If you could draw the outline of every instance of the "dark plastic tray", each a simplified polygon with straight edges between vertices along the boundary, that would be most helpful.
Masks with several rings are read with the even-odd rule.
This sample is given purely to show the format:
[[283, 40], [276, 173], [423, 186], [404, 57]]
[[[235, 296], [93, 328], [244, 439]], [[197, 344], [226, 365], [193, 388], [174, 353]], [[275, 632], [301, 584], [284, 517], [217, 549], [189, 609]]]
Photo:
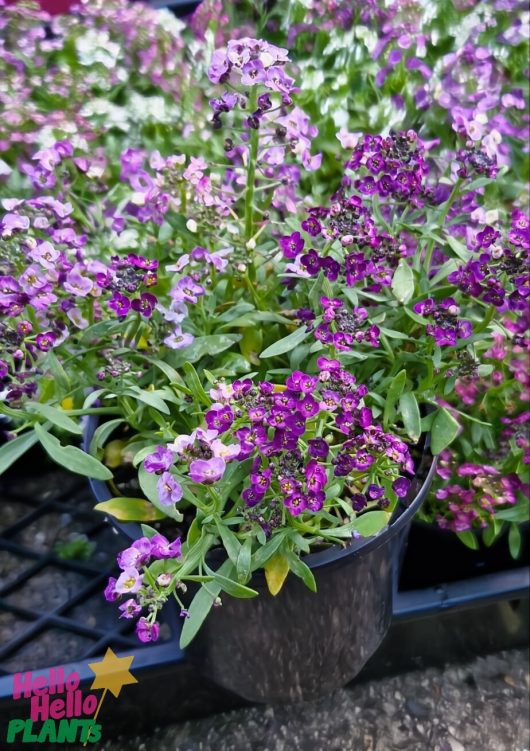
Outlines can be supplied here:
[[[188, 663], [178, 645], [178, 617], [165, 617], [160, 643], [140, 646], [131, 632], [130, 623], [118, 620], [116, 605], [105, 603], [101, 594], [106, 577], [115, 571], [114, 556], [123, 543], [91, 508], [93, 502], [85, 483], [55, 469], [33, 479], [21, 468], [0, 480], [0, 502], [4, 509], [11, 508], [9, 524], [0, 529], [0, 561], [16, 559], [20, 564], [9, 580], [0, 577], [0, 632], [5, 635], [0, 647], [0, 716], [4, 722], [11, 718], [28, 716], [28, 708], [12, 699], [13, 672], [29, 670], [46, 676], [49, 667], [42, 656], [42, 641], [48, 634], [61, 639], [64, 669], [81, 674], [81, 688], [88, 689], [94, 677], [86, 663], [100, 659], [110, 645], [117, 654], [133, 655], [132, 671], [140, 683], [125, 687], [118, 701], [109, 696], [100, 715], [105, 738], [121, 732], [137, 732], [165, 723], [226, 710], [245, 703], [240, 699], [208, 682]], [[361, 680], [429, 664], [468, 658], [475, 654], [521, 645], [528, 641], [528, 611], [529, 571], [524, 563], [507, 566], [501, 548], [481, 552], [470, 564], [468, 551], [452, 537], [457, 546], [450, 554], [455, 572], [459, 567], [466, 579], [432, 582], [418, 588], [417, 581], [450, 543], [441, 536], [436, 550], [432, 539], [426, 549], [422, 543], [425, 531], [414, 525], [405, 557], [400, 587], [394, 599], [394, 621], [382, 646], [356, 680]], [[59, 533], [62, 524], [82, 532], [97, 546], [93, 557], [87, 561], [61, 561], [51, 549], [36, 550], [39, 530], [56, 522]], [[51, 589], [37, 604], [30, 592], [38, 592], [39, 578], [47, 569], [71, 582], [71, 589], [57, 602]], [[68, 643], [79, 639], [79, 648], [75, 658], [69, 658]], [[36, 473], [38, 457], [36, 453], [27, 465]], [[491, 571], [496, 560], [506, 564], [503, 570]], [[164, 702], [160, 702], [159, 686], [164, 685]], [[35, 654], [39, 654], [40, 664], [35, 664]], [[461, 557], [460, 565], [456, 560], [457, 551]], [[141, 702], [143, 712], [136, 711]]]

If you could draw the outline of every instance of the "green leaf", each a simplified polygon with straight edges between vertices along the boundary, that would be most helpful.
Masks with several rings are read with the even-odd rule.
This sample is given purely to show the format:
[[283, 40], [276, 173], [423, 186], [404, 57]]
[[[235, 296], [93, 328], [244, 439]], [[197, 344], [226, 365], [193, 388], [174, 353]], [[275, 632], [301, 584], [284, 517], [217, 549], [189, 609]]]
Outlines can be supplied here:
[[274, 533], [270, 540], [261, 548], [258, 549], [254, 554], [252, 558], [252, 569], [253, 571], [264, 567], [265, 563], [273, 556], [283, 543], [288, 530], [281, 530], [280, 532]]
[[465, 531], [456, 533], [457, 536], [465, 546], [473, 550], [479, 550], [479, 544], [475, 534], [471, 531]]
[[508, 541], [510, 553], [513, 558], [516, 559], [518, 558], [521, 552], [522, 546], [522, 540], [521, 533], [519, 527], [515, 524], [511, 524], [509, 530], [508, 537]]
[[295, 554], [291, 551], [285, 549], [284, 553], [289, 565], [290, 570], [298, 577], [301, 578], [304, 583], [311, 591], [316, 592], [317, 590], [316, 582], [313, 574], [310, 568]]
[[77, 435], [81, 435], [83, 431], [81, 425], [73, 420], [65, 414], [64, 410], [53, 406], [36, 402], [29, 402], [26, 408], [29, 412], [33, 412], [47, 420], [57, 427], [63, 430]]
[[219, 520], [216, 519], [216, 524], [218, 532], [229, 558], [235, 566], [237, 564], [239, 554], [242, 547], [236, 535]]
[[376, 535], [388, 525], [390, 517], [388, 512], [381, 510], [374, 510], [365, 513], [358, 517], [352, 525], [353, 529], [357, 531], [362, 537], [370, 537]]
[[205, 391], [194, 367], [190, 362], [186, 362], [182, 365], [185, 375], [185, 382], [195, 399], [209, 408], [213, 402]]
[[121, 424], [125, 421], [121, 418], [117, 418], [101, 424], [95, 430], [90, 442], [89, 453], [95, 456], [98, 450], [102, 448], [106, 443], [108, 439], [120, 424]]
[[458, 422], [446, 408], [442, 408], [436, 412], [432, 423], [431, 434], [431, 451], [433, 455], [437, 455], [451, 444], [460, 432], [461, 428]]
[[421, 434], [421, 417], [419, 408], [415, 394], [412, 392], [406, 392], [399, 397], [399, 406], [404, 426], [408, 436], [413, 442], [417, 442]]
[[260, 358], [270, 358], [290, 351], [300, 344], [308, 337], [309, 333], [304, 325], [285, 337], [272, 344], [261, 353]]
[[38, 435], [32, 430], [29, 432], [24, 433], [0, 446], [0, 476], [14, 463], [22, 456], [33, 446], [38, 442]]
[[383, 417], [383, 421], [385, 429], [389, 426], [388, 425], [394, 414], [394, 406], [402, 393], [406, 383], [407, 375], [406, 370], [401, 370], [392, 380], [390, 383], [385, 401]]
[[101, 480], [110, 480], [113, 476], [112, 472], [94, 457], [74, 446], [62, 446], [59, 440], [54, 436], [48, 433], [44, 426], [37, 424], [34, 427], [35, 432], [41, 444], [49, 456], [58, 464], [64, 467], [70, 471], [78, 474]]
[[505, 521], [515, 523], [522, 523], [530, 521], [530, 499], [526, 498], [523, 498], [518, 501], [516, 505], [506, 509], [495, 512], [495, 518]]
[[117, 497], [104, 502], [98, 503], [93, 509], [107, 514], [121, 521], [127, 521], [142, 522], [159, 520], [165, 518], [166, 515], [153, 506], [150, 502], [139, 498]]
[[431, 321], [412, 310], [406, 307], [403, 308], [403, 309], [407, 316], [417, 323], [418, 323], [424, 326], [428, 325]]
[[240, 549], [236, 565], [237, 578], [240, 583], [244, 584], [249, 580], [250, 576], [251, 557], [252, 547], [252, 537], [247, 537]]
[[[258, 595], [257, 591], [235, 581], [227, 575], [226, 577], [218, 572], [213, 571], [206, 565], [204, 567], [208, 574], [212, 576], [216, 583], [220, 585], [222, 590], [234, 597], [244, 599], [252, 598]], [[234, 573], [234, 568], [232, 563], [231, 565], [230, 574]]]
[[466, 263], [472, 256], [472, 254], [462, 242], [451, 236], [446, 236], [445, 241], [450, 247], [457, 256]]
[[63, 366], [58, 359], [52, 349], [46, 355], [45, 363], [53, 376], [53, 380], [62, 392], [65, 393], [70, 390], [70, 380]]
[[[219, 582], [211, 582], [203, 584], [193, 599], [188, 610], [189, 615], [184, 621], [180, 638], [180, 647], [183, 649], [189, 645], [197, 633], [212, 607], [215, 600], [219, 595], [221, 587]], [[222, 565], [218, 571], [218, 575], [227, 573], [233, 569], [233, 564], [228, 560]]]
[[156, 529], [150, 526], [145, 524], [141, 524], [141, 526], [142, 534], [149, 539], [159, 533]]
[[212, 357], [230, 348], [241, 339], [241, 334], [217, 334], [198, 337], [188, 346], [168, 354], [167, 358], [173, 367], [177, 368], [183, 366], [185, 362], [194, 363], [206, 356]]
[[123, 392], [126, 395], [130, 396], [155, 409], [164, 414], [169, 414], [170, 410], [166, 403], [160, 394], [160, 392], [142, 389], [137, 386], [130, 386], [127, 390]]
[[436, 274], [429, 281], [429, 287], [432, 288], [437, 286], [437, 284], [459, 268], [461, 264], [457, 263], [456, 259], [450, 259], [441, 266]]
[[164, 373], [170, 383], [178, 383], [180, 380], [179, 373], [167, 363], [162, 360], [146, 358], [150, 364], [156, 367]]
[[405, 304], [413, 297], [414, 291], [414, 275], [411, 268], [404, 259], [401, 259], [394, 273], [391, 285], [392, 292], [398, 301]]

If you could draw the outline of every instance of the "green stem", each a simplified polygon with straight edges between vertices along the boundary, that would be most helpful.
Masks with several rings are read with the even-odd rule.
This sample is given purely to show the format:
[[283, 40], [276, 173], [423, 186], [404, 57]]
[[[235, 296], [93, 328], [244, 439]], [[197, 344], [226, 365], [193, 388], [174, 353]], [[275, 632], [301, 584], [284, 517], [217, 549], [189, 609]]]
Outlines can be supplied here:
[[[245, 197], [245, 210], [244, 214], [245, 226], [245, 241], [247, 242], [253, 237], [254, 231], [254, 210], [253, 205], [255, 189], [255, 180], [256, 166], [259, 142], [259, 131], [255, 129], [250, 129], [249, 153], [247, 171], [247, 179]], [[250, 94], [248, 102], [248, 108], [250, 115], [256, 109], [257, 101], [257, 88], [253, 87]]]

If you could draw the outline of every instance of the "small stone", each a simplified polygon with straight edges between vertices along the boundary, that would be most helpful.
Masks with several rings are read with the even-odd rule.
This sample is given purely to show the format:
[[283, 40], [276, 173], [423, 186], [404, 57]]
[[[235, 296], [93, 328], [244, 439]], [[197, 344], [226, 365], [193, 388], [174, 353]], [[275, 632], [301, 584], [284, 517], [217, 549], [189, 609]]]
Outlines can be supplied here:
[[432, 712], [428, 706], [413, 698], [408, 698], [405, 702], [405, 710], [413, 717], [420, 719], [425, 719], [429, 717]]
[[451, 737], [448, 740], [449, 744], [451, 748], [451, 751], [465, 751], [465, 747], [455, 738]]

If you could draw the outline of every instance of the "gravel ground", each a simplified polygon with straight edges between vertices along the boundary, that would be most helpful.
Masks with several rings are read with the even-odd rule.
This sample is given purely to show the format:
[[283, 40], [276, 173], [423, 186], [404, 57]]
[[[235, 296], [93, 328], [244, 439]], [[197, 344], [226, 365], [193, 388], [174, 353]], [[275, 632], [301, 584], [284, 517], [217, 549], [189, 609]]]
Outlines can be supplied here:
[[248, 751], [530, 751], [529, 714], [529, 649], [521, 649], [477, 658], [468, 663], [447, 666], [444, 670], [432, 668], [351, 686], [317, 701], [297, 705], [255, 706], [170, 726], [148, 735], [103, 743], [101, 748], [107, 751]]

